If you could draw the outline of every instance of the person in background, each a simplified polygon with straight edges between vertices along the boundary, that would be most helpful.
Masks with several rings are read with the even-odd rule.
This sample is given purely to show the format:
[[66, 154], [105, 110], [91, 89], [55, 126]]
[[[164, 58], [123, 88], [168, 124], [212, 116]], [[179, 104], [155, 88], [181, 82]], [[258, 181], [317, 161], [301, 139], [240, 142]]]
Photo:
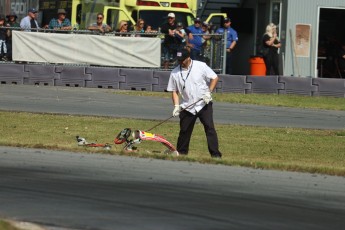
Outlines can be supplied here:
[[233, 51], [238, 41], [238, 35], [236, 31], [231, 26], [231, 22], [230, 18], [224, 18], [224, 27], [218, 28], [216, 31], [216, 33], [221, 34], [227, 33], [227, 37], [226, 54], [226, 74], [232, 74], [232, 63]]
[[146, 28], [145, 33], [157, 33], [157, 31], [153, 29], [151, 25], [147, 25]]
[[139, 34], [144, 33], [145, 33], [145, 28], [144, 30], [145, 22], [143, 19], [138, 19], [133, 32], [134, 32], [136, 37], [140, 37], [141, 35]]
[[189, 26], [188, 29], [190, 32], [188, 36], [188, 44], [191, 48], [191, 59], [196, 60], [202, 60], [201, 53], [203, 44], [202, 41], [202, 36], [203, 32], [201, 26], [201, 22], [200, 18], [195, 18], [194, 21], [194, 25]]
[[65, 9], [58, 9], [57, 14], [58, 15], [57, 19], [54, 18], [50, 20], [49, 25], [49, 29], [60, 30], [71, 30], [72, 28], [72, 26], [70, 21], [67, 17], [66, 19], [66, 13]]
[[182, 23], [180, 22], [178, 22], [177, 25], [175, 32], [175, 36], [181, 41], [181, 45], [179, 46], [184, 47], [186, 44], [186, 38], [187, 34], [184, 28]]
[[37, 9], [33, 8], [31, 8], [28, 10], [28, 14], [26, 17], [22, 18], [21, 23], [20, 21], [20, 26], [24, 31], [29, 32], [33, 31], [34, 32], [38, 32], [39, 27], [36, 17], [37, 19]]
[[175, 14], [173, 13], [169, 13], [167, 17], [168, 17], [168, 22], [162, 25], [161, 30], [161, 32], [165, 34], [164, 36], [164, 40], [162, 45], [164, 58], [164, 68], [167, 69], [169, 68], [169, 62], [174, 60], [176, 52], [181, 43], [176, 37], [175, 35], [176, 25], [177, 27], [175, 20]]
[[97, 16], [97, 20], [96, 22], [91, 24], [87, 29], [92, 31], [99, 32], [103, 34], [112, 31], [111, 27], [105, 23], [103, 23], [104, 16], [103, 13], [98, 13]]
[[202, 40], [202, 53], [201, 51], [202, 57], [204, 62], [209, 64], [210, 56], [210, 42], [211, 36], [209, 30], [209, 25], [206, 21], [202, 23], [202, 29], [203, 33]]
[[151, 25], [146, 25], [145, 33], [146, 34], [142, 36], [149, 37], [157, 37], [157, 33], [158, 31], [153, 29]]
[[272, 23], [271, 23], [266, 26], [266, 31], [264, 35], [263, 36], [263, 46], [267, 48], [269, 50], [268, 51], [267, 55], [264, 55], [264, 61], [266, 68], [266, 75], [279, 75], [279, 59], [278, 50], [281, 46], [280, 42], [277, 35], [276, 25]]
[[122, 20], [119, 22], [119, 26], [117, 30], [115, 31], [119, 34], [116, 35], [123, 36], [128, 36], [130, 35], [126, 33], [130, 32], [128, 30], [128, 22], [124, 20]]
[[[7, 24], [6, 25], [7, 27], [18, 28], [20, 27], [20, 25], [17, 21], [17, 17], [18, 18], [15, 12], [12, 12], [6, 16], [7, 20]], [[12, 30], [14, 29], [8, 29], [7, 32], [7, 43], [6, 41], [7, 49], [7, 54], [8, 60], [12, 60]]]
[[7, 29], [5, 27], [5, 17], [2, 15], [0, 15], [0, 60], [5, 61], [7, 61], [7, 48], [6, 44], [7, 34]]
[[[204, 63], [190, 58], [190, 52], [189, 48], [185, 47], [178, 50], [176, 55], [179, 65], [175, 68], [171, 72], [167, 88], [167, 91], [172, 92], [172, 100], [174, 107], [173, 112], [173, 116], [179, 116], [180, 120], [180, 129], [177, 144], [177, 150], [180, 155], [187, 155], [189, 151], [189, 147], [190, 141], [196, 120], [198, 117], [204, 127], [208, 145], [208, 149], [212, 158], [221, 158], [222, 155], [218, 148], [218, 137], [214, 126], [213, 115], [213, 105], [211, 92], [215, 89], [218, 81], [218, 77], [214, 71]], [[180, 103], [180, 95], [182, 99], [182, 103]]]

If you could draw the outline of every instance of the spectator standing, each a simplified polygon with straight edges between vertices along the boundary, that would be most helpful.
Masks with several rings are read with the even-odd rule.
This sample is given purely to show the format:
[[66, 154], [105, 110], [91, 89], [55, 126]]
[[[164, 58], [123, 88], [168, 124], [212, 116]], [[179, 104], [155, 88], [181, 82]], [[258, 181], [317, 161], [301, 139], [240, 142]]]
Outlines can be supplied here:
[[134, 29], [134, 32], [136, 37], [140, 37], [141, 35], [139, 34], [144, 33], [145, 33], [144, 27], [145, 25], [145, 21], [142, 19], [138, 19]]
[[[212, 98], [211, 93], [215, 88], [218, 81], [218, 77], [214, 71], [204, 63], [190, 58], [190, 53], [189, 48], [185, 47], [178, 50], [176, 55], [179, 65], [171, 71], [169, 80], [167, 90], [172, 92], [172, 100], [174, 105], [173, 116], [179, 116], [180, 120], [180, 130], [177, 145], [177, 150], [180, 155], [187, 155], [189, 151], [189, 144], [196, 120], [199, 118], [204, 127], [207, 139], [208, 149], [213, 158], [221, 158], [222, 155], [218, 148], [218, 137], [214, 126], [213, 117]], [[180, 95], [182, 98], [182, 102], [180, 105]]]
[[146, 28], [145, 33], [157, 33], [157, 31], [153, 29], [151, 25], [147, 25]]
[[164, 68], [168, 70], [169, 64], [169, 62], [173, 60], [175, 58], [176, 52], [181, 43], [176, 37], [175, 34], [176, 29], [175, 14], [173, 13], [169, 13], [167, 17], [168, 17], [168, 22], [162, 25], [161, 30], [161, 32], [165, 34], [162, 49], [163, 47], [164, 63]]
[[103, 13], [98, 13], [96, 22], [91, 24], [88, 28], [88, 30], [95, 31], [99, 32], [103, 34], [109, 32], [111, 32], [111, 27], [105, 23], [103, 23], [104, 16]]
[[7, 56], [8, 60], [12, 61], [12, 31], [14, 30], [13, 28], [17, 28], [17, 31], [20, 26], [18, 22], [17, 23], [17, 18], [18, 18], [15, 12], [13, 12], [7, 15], [6, 14], [7, 22], [6, 26], [11, 27], [13, 27], [12, 28], [7, 30], [7, 38], [6, 42], [7, 50]]
[[231, 26], [231, 22], [230, 18], [224, 18], [224, 27], [217, 29], [216, 33], [221, 34], [227, 33], [226, 55], [226, 74], [232, 74], [232, 61], [233, 51], [238, 41], [238, 35], [236, 31]]
[[188, 29], [190, 32], [188, 38], [188, 43], [191, 48], [191, 59], [196, 60], [200, 60], [202, 59], [201, 54], [203, 44], [202, 41], [202, 36], [203, 32], [201, 26], [201, 22], [200, 18], [195, 18], [194, 21], [194, 25], [189, 26]]
[[175, 32], [175, 37], [176, 35], [177, 39], [179, 39], [181, 43], [180, 46], [183, 47], [186, 45], [186, 38], [187, 34], [184, 28], [182, 23], [180, 22], [178, 22], [177, 25]]
[[57, 14], [58, 15], [57, 19], [54, 18], [50, 20], [49, 25], [49, 29], [60, 30], [71, 30], [72, 28], [72, 26], [70, 21], [67, 17], [66, 19], [66, 13], [65, 9], [58, 9]]
[[266, 68], [266, 75], [279, 75], [279, 59], [278, 50], [281, 46], [280, 42], [277, 35], [276, 25], [272, 23], [271, 23], [266, 26], [266, 31], [264, 35], [263, 36], [263, 46], [268, 50], [267, 54], [263, 56]]
[[157, 33], [158, 31], [153, 29], [151, 25], [146, 25], [145, 36], [146, 37], [157, 37]]
[[119, 23], [119, 28], [115, 31], [118, 33], [120, 33], [119, 36], [128, 36], [127, 32], [128, 33], [129, 32], [128, 29], [128, 22], [124, 20], [121, 20]]
[[7, 33], [7, 29], [5, 27], [5, 17], [2, 15], [0, 15], [0, 60], [5, 61], [7, 61], [7, 48], [6, 43]]
[[12, 12], [6, 16], [7, 20], [7, 27], [12, 27], [12, 28], [7, 30], [7, 44], [6, 42], [7, 48], [7, 56], [9, 60], [12, 60], [12, 32], [13, 28], [19, 28], [20, 26], [21, 25], [17, 22], [17, 18], [18, 18], [15, 12]]
[[29, 32], [32, 30], [30, 29], [37, 29], [32, 31], [37, 32], [38, 32], [39, 27], [36, 17], [37, 19], [37, 9], [33, 8], [30, 8], [28, 11], [28, 15], [26, 17], [22, 18], [21, 23], [20, 21], [20, 26], [24, 31]]
[[202, 37], [202, 50], [201, 54], [202, 54], [203, 61], [209, 64], [210, 56], [210, 42], [211, 36], [209, 30], [209, 24], [207, 22], [203, 22], [202, 25], [203, 36]]

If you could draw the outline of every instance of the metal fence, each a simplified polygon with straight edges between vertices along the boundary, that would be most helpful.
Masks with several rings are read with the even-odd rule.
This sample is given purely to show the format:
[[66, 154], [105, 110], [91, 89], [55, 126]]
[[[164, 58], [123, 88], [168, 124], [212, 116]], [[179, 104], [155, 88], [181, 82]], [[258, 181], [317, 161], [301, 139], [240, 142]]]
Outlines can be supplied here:
[[[226, 39], [224, 34], [207, 34], [208, 40], [207, 38], [203, 44], [199, 59], [207, 64], [217, 73], [224, 73], [225, 65], [225, 61], [224, 63], [226, 53], [224, 52], [225, 48], [224, 44]], [[164, 39], [164, 34], [159, 32], [141, 33], [133, 31], [126, 33], [115, 32], [115, 31], [104, 33], [97, 31], [85, 30], [81, 30], [74, 28], [71, 30], [61, 30], [53, 29], [37, 28], [33, 28], [29, 31], [35, 31], [45, 33], [52, 33], [75, 34], [93, 35], [108, 36], [136, 37], [150, 37], [161, 38], [162, 42], [160, 43], [162, 44], [161, 48], [162, 48]], [[168, 69], [169, 70], [177, 66], [178, 63], [174, 60], [171, 60]], [[16, 30], [23, 30], [22, 28], [14, 27], [3, 27], [9, 31]], [[163, 52], [163, 48], [161, 51], [162, 56], [161, 63], [161, 69], [164, 69], [163, 63], [164, 61]], [[206, 34], [193, 34], [193, 36], [202, 36]], [[44, 63], [47, 64], [52, 64], [50, 63]]]

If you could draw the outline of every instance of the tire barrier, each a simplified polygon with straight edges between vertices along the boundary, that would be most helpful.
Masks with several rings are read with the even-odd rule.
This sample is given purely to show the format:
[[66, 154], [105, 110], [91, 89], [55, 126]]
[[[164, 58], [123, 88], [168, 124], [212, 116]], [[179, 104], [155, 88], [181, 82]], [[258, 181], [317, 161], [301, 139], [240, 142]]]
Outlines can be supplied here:
[[[165, 71], [158, 69], [145, 69], [123, 68], [83, 66], [53, 65], [31, 64], [22, 64], [6, 63], [0, 65], [0, 84], [20, 84], [50, 86], [85, 87], [102, 88], [108, 88], [124, 90], [150, 91], [165, 92], [170, 75], [170, 71]], [[220, 79], [215, 90], [220, 93], [236, 93], [249, 94], [253, 93], [274, 94], [290, 94], [310, 96], [322, 96], [345, 97], [345, 79], [320, 78], [302, 77], [278, 76], [265, 76], [261, 77], [240, 75], [225, 75], [219, 74]]]

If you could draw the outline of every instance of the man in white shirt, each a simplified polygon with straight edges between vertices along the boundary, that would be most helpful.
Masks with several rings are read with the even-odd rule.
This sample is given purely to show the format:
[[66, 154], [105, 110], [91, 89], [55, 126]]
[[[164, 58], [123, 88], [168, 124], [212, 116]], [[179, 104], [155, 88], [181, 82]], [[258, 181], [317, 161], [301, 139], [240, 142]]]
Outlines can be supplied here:
[[[20, 27], [25, 31], [30, 32], [31, 30], [32, 29], [37, 28], [35, 29], [39, 29], [39, 26], [36, 19], [38, 11], [34, 8], [30, 8], [28, 11], [28, 15], [22, 19], [20, 23]], [[32, 30], [35, 32], [37, 32], [37, 30]]]
[[[179, 64], [171, 73], [168, 85], [167, 90], [172, 92], [172, 100], [174, 105], [173, 116], [179, 116], [180, 120], [180, 130], [177, 145], [177, 150], [180, 155], [187, 155], [189, 150], [189, 145], [195, 122], [199, 118], [204, 127], [207, 139], [209, 152], [213, 158], [221, 158], [222, 155], [218, 148], [218, 140], [217, 133], [214, 126], [213, 117], [212, 98], [211, 93], [214, 89], [218, 81], [218, 77], [212, 69], [203, 62], [190, 59], [190, 50], [187, 48], [183, 48], [177, 51], [177, 59]], [[182, 99], [182, 103], [180, 105], [180, 95]]]

